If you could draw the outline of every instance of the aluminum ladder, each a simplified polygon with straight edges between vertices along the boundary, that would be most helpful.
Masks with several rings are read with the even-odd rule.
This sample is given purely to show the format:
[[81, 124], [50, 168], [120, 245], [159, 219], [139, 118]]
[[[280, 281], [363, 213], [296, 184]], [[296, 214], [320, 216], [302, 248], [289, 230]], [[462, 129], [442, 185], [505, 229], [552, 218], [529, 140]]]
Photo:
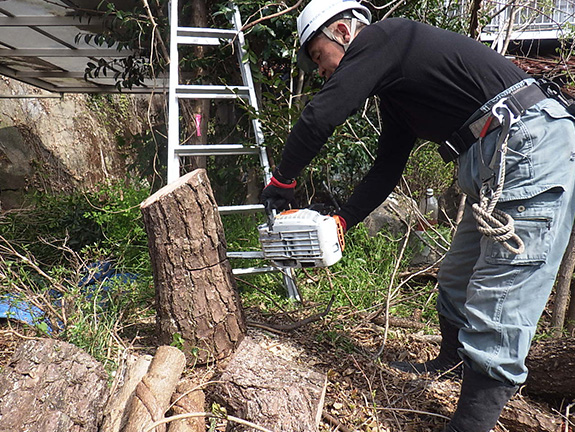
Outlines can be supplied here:
[[[220, 29], [179, 26], [179, 13], [178, 0], [170, 0], [170, 61], [169, 74], [167, 183], [171, 183], [180, 177], [181, 156], [212, 156], [253, 155], [258, 157], [263, 173], [263, 185], [268, 184], [271, 178], [270, 168], [265, 146], [261, 123], [257, 117], [251, 121], [255, 136], [255, 145], [231, 144], [180, 145], [179, 99], [243, 99], [248, 102], [257, 114], [258, 104], [249, 63], [243, 60], [246, 53], [241, 17], [237, 6], [233, 5], [232, 29]], [[179, 73], [179, 47], [187, 45], [218, 46], [223, 42], [234, 43], [242, 79], [242, 85], [188, 85], [180, 84]], [[295, 271], [290, 268], [282, 269], [271, 266], [264, 267], [238, 268], [232, 271], [236, 275], [281, 271], [288, 297], [300, 301], [300, 296], [295, 281]], [[266, 210], [262, 204], [255, 205], [218, 206], [219, 214], [250, 213]], [[241, 251], [228, 253], [228, 258], [259, 259], [263, 258], [263, 252]]]

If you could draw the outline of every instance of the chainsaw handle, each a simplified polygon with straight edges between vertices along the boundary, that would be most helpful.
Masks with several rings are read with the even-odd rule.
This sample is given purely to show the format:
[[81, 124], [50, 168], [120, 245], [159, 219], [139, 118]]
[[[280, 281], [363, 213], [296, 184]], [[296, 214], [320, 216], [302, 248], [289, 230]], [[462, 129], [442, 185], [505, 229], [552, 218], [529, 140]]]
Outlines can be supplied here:
[[273, 229], [273, 224], [275, 217], [277, 213], [275, 209], [272, 207], [273, 199], [269, 198], [264, 202], [264, 206], [267, 218], [267, 222], [269, 230], [272, 231]]
[[336, 214], [332, 216], [336, 223], [338, 240], [340, 245], [341, 251], [343, 252], [345, 248], [345, 238], [344, 236], [346, 231], [347, 225], [347, 223], [344, 218], [339, 215]]

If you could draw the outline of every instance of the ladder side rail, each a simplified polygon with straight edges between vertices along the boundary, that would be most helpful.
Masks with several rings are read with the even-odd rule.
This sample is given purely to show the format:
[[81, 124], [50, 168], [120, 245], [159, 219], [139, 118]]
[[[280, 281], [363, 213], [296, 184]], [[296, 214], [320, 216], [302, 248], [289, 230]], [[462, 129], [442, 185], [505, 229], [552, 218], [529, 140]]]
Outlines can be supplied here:
[[177, 38], [178, 26], [178, 0], [170, 0], [170, 54], [169, 77], [168, 123], [168, 149], [167, 172], [167, 183], [171, 183], [180, 177], [180, 159], [175, 150], [179, 145], [180, 138], [179, 111], [179, 101], [177, 93], [177, 89], [179, 85], [179, 58]]
[[[259, 107], [253, 82], [253, 78], [249, 62], [244, 62], [244, 57], [247, 53], [245, 49], [245, 38], [242, 29], [243, 26], [239, 9], [235, 4], [234, 9], [233, 21], [234, 27], [238, 32], [236, 41], [238, 61], [244, 85], [248, 87], [249, 91], [249, 99], [250, 105], [254, 108], [256, 115], [259, 114]], [[259, 159], [263, 172], [263, 179], [264, 185], [268, 184], [272, 177], [266, 149], [264, 145], [264, 137], [261, 124], [259, 118], [254, 118], [252, 122], [257, 145], [260, 149]]]

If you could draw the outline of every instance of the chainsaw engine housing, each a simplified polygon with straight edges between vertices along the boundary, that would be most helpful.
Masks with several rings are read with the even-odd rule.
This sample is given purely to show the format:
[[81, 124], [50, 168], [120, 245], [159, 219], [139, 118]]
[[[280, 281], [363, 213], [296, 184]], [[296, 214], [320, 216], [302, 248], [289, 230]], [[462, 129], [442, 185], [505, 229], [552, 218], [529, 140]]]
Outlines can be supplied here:
[[263, 224], [258, 227], [260, 241], [265, 258], [270, 260], [275, 266], [296, 268], [303, 267], [327, 267], [339, 261], [342, 256], [342, 249], [338, 235], [338, 227], [333, 217], [319, 214], [317, 211], [306, 209], [284, 211], [273, 218], [273, 225]]

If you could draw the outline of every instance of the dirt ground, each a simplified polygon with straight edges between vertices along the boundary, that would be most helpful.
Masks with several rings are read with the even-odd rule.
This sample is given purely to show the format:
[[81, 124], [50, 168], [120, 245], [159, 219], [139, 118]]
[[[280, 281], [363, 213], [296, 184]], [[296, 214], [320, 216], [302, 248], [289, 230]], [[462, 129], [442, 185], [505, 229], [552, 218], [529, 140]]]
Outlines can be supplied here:
[[[325, 432], [348, 431], [383, 432], [441, 432], [456, 406], [460, 383], [458, 379], [445, 379], [438, 380], [397, 371], [387, 366], [388, 361], [401, 359], [426, 361], [438, 352], [437, 338], [426, 336], [411, 329], [390, 327], [383, 350], [384, 328], [367, 323], [345, 326], [346, 311], [332, 311], [327, 318], [305, 326], [289, 333], [278, 333], [251, 326], [247, 333], [269, 351], [285, 359], [308, 366], [327, 375], [328, 384], [320, 431]], [[28, 337], [32, 337], [30, 330], [16, 324], [0, 321], [0, 368], [7, 364], [16, 347]], [[262, 315], [256, 310], [247, 310], [248, 321], [273, 323], [274, 319]], [[494, 432], [520, 432], [499, 424]], [[375, 361], [375, 356], [381, 349], [381, 356]], [[551, 411], [552, 407], [544, 406], [545, 410]]]

